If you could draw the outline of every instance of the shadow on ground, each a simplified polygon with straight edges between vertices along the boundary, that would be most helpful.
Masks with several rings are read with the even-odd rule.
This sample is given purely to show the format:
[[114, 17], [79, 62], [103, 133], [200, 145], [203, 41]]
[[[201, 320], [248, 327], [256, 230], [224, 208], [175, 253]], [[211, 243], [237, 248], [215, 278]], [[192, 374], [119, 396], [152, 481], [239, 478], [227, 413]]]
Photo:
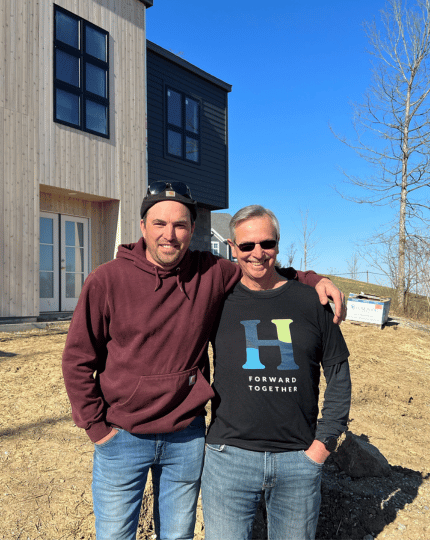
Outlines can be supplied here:
[[[399, 511], [414, 500], [421, 485], [430, 475], [423, 476], [420, 472], [397, 466], [391, 466], [392, 473], [390, 477], [353, 479], [345, 475], [330, 456], [324, 467], [322, 482], [322, 498], [320, 514], [316, 536], [316, 540], [362, 540], [364, 536], [369, 535], [375, 537], [383, 531], [386, 526], [394, 521]], [[264, 502], [260, 502], [259, 508], [254, 524], [252, 540], [267, 540], [266, 511]]]

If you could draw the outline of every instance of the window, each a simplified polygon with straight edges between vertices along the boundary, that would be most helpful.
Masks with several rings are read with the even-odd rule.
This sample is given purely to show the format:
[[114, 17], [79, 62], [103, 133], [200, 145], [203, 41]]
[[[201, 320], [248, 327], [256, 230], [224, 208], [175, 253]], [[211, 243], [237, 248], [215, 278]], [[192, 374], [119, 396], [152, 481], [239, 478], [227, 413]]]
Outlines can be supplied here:
[[217, 241], [211, 241], [211, 250], [213, 254], [218, 256], [220, 255], [219, 248], [219, 242]]
[[166, 123], [167, 127], [166, 142], [167, 154], [177, 158], [196, 163], [200, 163], [200, 105], [199, 101], [171, 88], [166, 88]]
[[109, 139], [109, 104], [108, 33], [104, 30], [57, 6], [54, 6], [54, 120], [59, 123], [74, 127]]

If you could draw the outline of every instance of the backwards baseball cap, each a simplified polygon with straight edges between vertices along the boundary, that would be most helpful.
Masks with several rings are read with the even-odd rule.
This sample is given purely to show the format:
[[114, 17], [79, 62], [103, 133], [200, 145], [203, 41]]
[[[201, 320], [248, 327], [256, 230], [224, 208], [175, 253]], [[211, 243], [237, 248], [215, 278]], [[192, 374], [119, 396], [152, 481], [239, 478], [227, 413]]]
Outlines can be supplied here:
[[157, 203], [168, 200], [179, 202], [187, 206], [191, 213], [192, 221], [195, 221], [197, 216], [197, 202], [192, 199], [190, 188], [185, 183], [173, 181], [171, 182], [157, 181], [151, 183], [148, 188], [147, 193], [142, 202], [141, 209], [141, 218], [143, 219], [144, 216], [151, 207]]

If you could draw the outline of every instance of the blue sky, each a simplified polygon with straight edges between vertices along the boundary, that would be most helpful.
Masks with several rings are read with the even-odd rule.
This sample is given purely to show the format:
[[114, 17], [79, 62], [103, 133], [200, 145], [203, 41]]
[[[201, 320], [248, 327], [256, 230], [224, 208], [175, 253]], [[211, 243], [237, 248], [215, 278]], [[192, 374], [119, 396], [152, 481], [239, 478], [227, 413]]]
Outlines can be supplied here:
[[[334, 137], [329, 128], [329, 123], [338, 132], [347, 136], [352, 136], [352, 102], [360, 102], [371, 81], [371, 57], [366, 51], [368, 45], [362, 23], [379, 17], [379, 10], [385, 7], [385, 0], [265, 0], [236, 0], [223, 4], [206, 0], [154, 0], [154, 6], [147, 11], [147, 38], [233, 86], [229, 99], [229, 148], [230, 202], [228, 211], [231, 215], [247, 204], [260, 204], [274, 211], [281, 224], [280, 259], [286, 262], [289, 244], [295, 242], [297, 251], [293, 265], [299, 269], [302, 256], [300, 247], [301, 213], [309, 209], [309, 220], [316, 223], [314, 238], [320, 238], [314, 252], [319, 257], [311, 267], [321, 273], [347, 274], [347, 262], [353, 256], [357, 242], [362, 242], [395, 216], [393, 209], [356, 204], [343, 199], [333, 189], [334, 184], [352, 194], [352, 187], [342, 186], [343, 176], [340, 169], [362, 176], [368, 174], [367, 164]], [[366, 271], [370, 269], [363, 260], [359, 265], [360, 279], [366, 280]]]

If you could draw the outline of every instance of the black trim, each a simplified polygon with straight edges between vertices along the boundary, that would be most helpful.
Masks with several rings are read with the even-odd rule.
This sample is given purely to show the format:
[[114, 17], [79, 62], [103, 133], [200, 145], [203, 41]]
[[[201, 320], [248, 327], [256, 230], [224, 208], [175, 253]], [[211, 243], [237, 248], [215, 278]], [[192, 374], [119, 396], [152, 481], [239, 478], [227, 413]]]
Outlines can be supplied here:
[[202, 79], [215, 85], [227, 92], [232, 92], [232, 85], [229, 84], [197, 67], [189, 62], [171, 52], [148, 40], [146, 42], [147, 49], [165, 59], [202, 78]]
[[[54, 122], [61, 124], [108, 139], [110, 138], [109, 70], [109, 33], [103, 29], [57, 5], [54, 4], [54, 37], [53, 60], [53, 86]], [[78, 87], [63, 81], [58, 80], [56, 76], [56, 53], [58, 49], [79, 59], [79, 85]], [[78, 124], [71, 123], [57, 118], [56, 89], [62, 90], [79, 97], [79, 119]], [[56, 32], [56, 16], [57, 12], [61, 12], [73, 19], [78, 23], [79, 33], [79, 47], [78, 49], [63, 42], [57, 39]], [[106, 134], [91, 129], [86, 126], [86, 101], [92, 101], [106, 107], [107, 115]], [[103, 69], [106, 73], [106, 97], [103, 97], [86, 90], [86, 67], [87, 63]], [[85, 30], [87, 27], [95, 29], [106, 36], [106, 61], [101, 60], [86, 52]]]
[[61, 254], [61, 235], [62, 231], [61, 220], [61, 214], [57, 214], [58, 224], [58, 265], [57, 269], [58, 275], [58, 291], [59, 297], [58, 306], [60, 313], [62, 309], [62, 276], [61, 269], [62, 265]]

